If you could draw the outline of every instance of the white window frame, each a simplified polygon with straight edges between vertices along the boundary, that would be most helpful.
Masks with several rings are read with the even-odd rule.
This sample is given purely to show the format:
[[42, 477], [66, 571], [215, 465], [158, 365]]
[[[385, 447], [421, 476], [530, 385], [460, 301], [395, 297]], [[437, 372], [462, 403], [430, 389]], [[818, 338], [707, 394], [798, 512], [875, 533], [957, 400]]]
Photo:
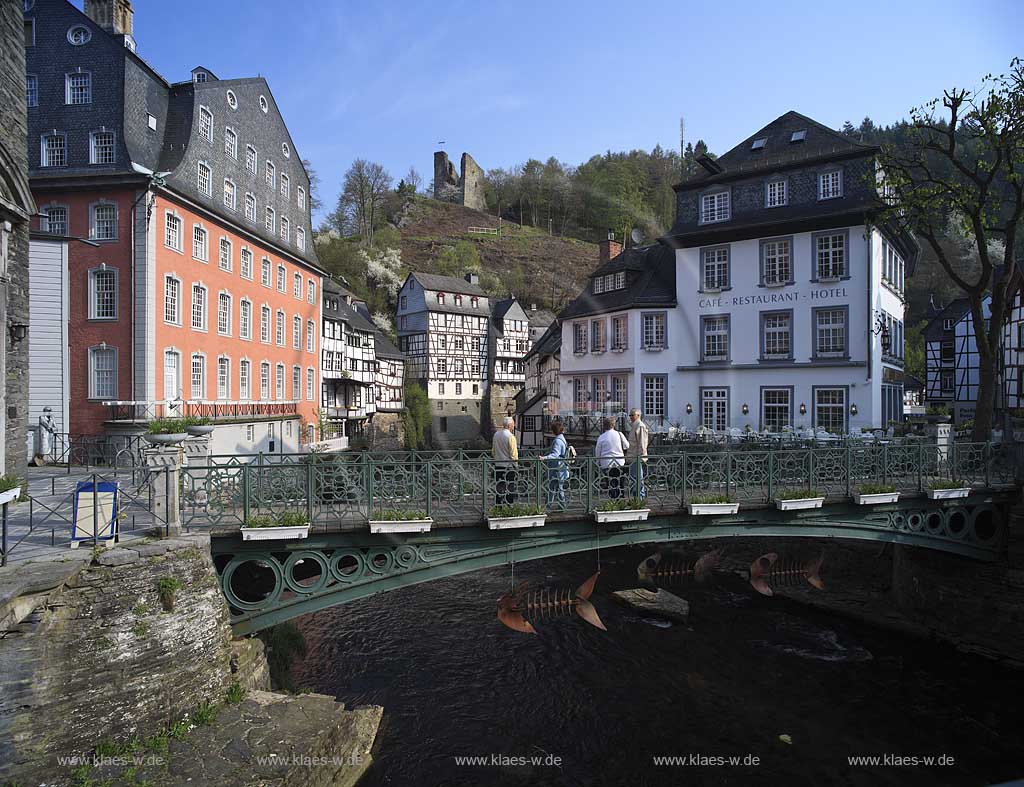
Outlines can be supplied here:
[[767, 286], [779, 286], [791, 283], [793, 278], [792, 241], [789, 237], [762, 241], [760, 247], [761, 257], [762, 283]]
[[253, 305], [251, 300], [247, 298], [242, 298], [239, 303], [239, 337], [244, 340], [252, 340], [252, 335]]
[[304, 228], [300, 227], [296, 227], [296, 244], [297, 248], [301, 251], [305, 251], [306, 247], [305, 234]]
[[252, 365], [250, 359], [244, 358], [239, 361], [239, 400], [244, 401], [251, 399], [252, 387]]
[[297, 350], [301, 350], [302, 346], [302, 318], [298, 315], [293, 315], [292, 338], [293, 349]]
[[271, 206], [265, 206], [265, 229], [272, 234], [275, 232], [276, 224], [276, 212]]
[[[701, 361], [708, 362], [728, 361], [730, 356], [731, 322], [729, 315], [711, 315], [702, 317], [701, 334]], [[709, 341], [713, 341], [715, 352], [708, 353]]]
[[270, 401], [271, 383], [271, 370], [269, 361], [262, 361], [259, 368], [260, 376], [259, 382], [260, 386], [260, 400], [265, 401]]
[[307, 279], [307, 302], [312, 305], [315, 305], [316, 301], [316, 282], [312, 279]]
[[[165, 211], [165, 220], [164, 243], [165, 247], [172, 249], [183, 254], [183, 229], [184, 223], [182, 217], [176, 213], [171, 211]], [[174, 227], [174, 236], [172, 239], [172, 224]], [[175, 237], [177, 242], [172, 242]]]
[[700, 224], [708, 224], [728, 221], [731, 217], [731, 197], [729, 189], [702, 194], [700, 198]]
[[26, 74], [26, 103], [27, 107], [34, 107], [38, 106], [39, 91], [38, 90], [38, 76], [35, 74]]
[[246, 145], [246, 170], [254, 176], [258, 173], [258, 151], [253, 145]]
[[819, 173], [817, 179], [817, 184], [818, 200], [820, 201], [842, 197], [843, 195], [843, 173], [841, 169], [835, 169]]
[[307, 323], [306, 342], [306, 351], [311, 353], [316, 351], [315, 350], [316, 330], [314, 321], [308, 319]]
[[[207, 330], [208, 321], [209, 291], [207, 287], [201, 282], [193, 282], [191, 288], [190, 317], [190, 325], [193, 330], [204, 332]], [[197, 299], [197, 290], [199, 296]]]
[[293, 299], [302, 300], [303, 294], [303, 282], [301, 273], [295, 272], [293, 275]]
[[[88, 399], [93, 400], [116, 400], [118, 391], [118, 348], [105, 344], [88, 348]], [[109, 382], [109, 390], [100, 390], [99, 381], [99, 375], [101, 371], [110, 375]], [[109, 359], [109, 368], [100, 369], [98, 362], [100, 358]]]
[[279, 362], [275, 364], [274, 377], [274, 385], [275, 399], [278, 401], [286, 401], [286, 382], [285, 365]]
[[315, 370], [311, 367], [307, 367], [306, 374], [306, 399], [311, 402], [314, 398], [315, 390]]
[[[89, 215], [90, 221], [89, 236], [91, 240], [100, 241], [114, 241], [118, 239], [118, 211], [116, 203], [102, 201], [90, 206]], [[102, 220], [104, 227], [110, 230], [100, 235], [101, 221], [99, 215], [100, 209], [112, 211], [112, 218], [106, 218]]]
[[276, 188], [276, 167], [273, 161], [268, 159], [265, 163], [264, 167], [265, 171], [265, 183], [270, 187], [272, 191]]
[[[823, 386], [814, 388], [813, 393], [813, 425], [815, 429], [823, 428], [827, 431], [834, 434], [844, 434], [847, 428], [847, 401], [848, 395], [846, 387], [837, 387]], [[831, 417], [829, 426], [825, 426], [820, 422], [823, 411], [839, 415], [839, 424], [831, 423]], [[839, 401], [822, 402], [820, 398], [822, 394], [838, 395]]]
[[[847, 355], [849, 343], [849, 329], [848, 310], [841, 307], [827, 307], [813, 310], [814, 346], [813, 358], [842, 358]], [[842, 339], [841, 346], [837, 349], [834, 342], [830, 340], [829, 349], [822, 351], [822, 339], [826, 336], [832, 337], [837, 331]], [[826, 315], [830, 315], [827, 322], [823, 323], [822, 318]], [[842, 319], [837, 322], [833, 317], [838, 314]]]
[[667, 324], [665, 312], [649, 312], [642, 314], [641, 321], [643, 345], [644, 350], [659, 350], [667, 348]]
[[296, 190], [297, 194], [297, 206], [301, 209], [305, 209], [306, 205], [306, 192], [303, 186], [298, 186]]
[[272, 311], [269, 305], [263, 304], [260, 308], [260, 342], [266, 344], [271, 344], [271, 339], [272, 324], [273, 316]]
[[205, 227], [199, 224], [193, 224], [192, 249], [192, 258], [204, 262], [209, 262], [209, 234]]
[[282, 347], [286, 346], [285, 333], [286, 313], [282, 310], [278, 309], [275, 313], [274, 328], [274, 342], [276, 346]]
[[[41, 229], [44, 231], [63, 236], [68, 235], [69, 210], [67, 205], [49, 205], [42, 208]], [[61, 218], [55, 223], [52, 217], [55, 212], [61, 214]]]
[[700, 424], [715, 431], [720, 432], [728, 428], [730, 420], [729, 405], [730, 391], [728, 387], [703, 387], [700, 392]]
[[765, 189], [765, 208], [779, 207], [788, 205], [788, 181], [784, 178], [767, 181]]
[[212, 196], [212, 168], [204, 161], [197, 162], [197, 189], [203, 196]]
[[[178, 326], [182, 326], [181, 315], [182, 282], [180, 278], [171, 274], [164, 275], [163, 317], [166, 324]], [[168, 320], [168, 315], [172, 316]]]
[[231, 360], [229, 356], [221, 355], [217, 357], [217, 400], [230, 400], [231, 396]]
[[273, 265], [271, 260], [266, 257], [261, 257], [261, 277], [260, 281], [262, 287], [272, 288], [273, 284]]
[[[218, 294], [217, 330], [218, 334], [224, 336], [231, 336], [233, 301], [232, 297], [229, 292], [221, 291]], [[226, 310], [223, 308], [226, 302]]]
[[[815, 269], [815, 276], [818, 280], [839, 279], [849, 276], [847, 233], [843, 232], [826, 232], [813, 236]], [[823, 241], [827, 241], [827, 247], [823, 247]]]
[[[65, 133], [61, 132], [51, 132], [41, 136], [40, 165], [43, 168], [55, 167], [53, 168], [66, 167], [68, 164], [67, 138]], [[52, 148], [49, 143], [52, 139], [55, 142], [59, 141], [59, 145]], [[55, 155], [59, 153], [59, 162], [54, 164]]]
[[730, 246], [717, 246], [701, 250], [701, 280], [702, 292], [717, 292], [730, 288], [731, 280], [730, 262], [731, 262]]
[[[760, 392], [760, 424], [761, 428], [770, 432], [781, 433], [785, 427], [793, 427], [793, 390], [788, 387], [782, 386], [780, 387], [763, 387]], [[783, 418], [772, 418], [776, 422], [770, 425], [768, 415], [769, 411], [782, 414]], [[775, 400], [769, 402], [769, 397]]]
[[292, 383], [291, 396], [292, 400], [298, 401], [302, 399], [302, 367], [298, 365], [293, 365], [292, 370]]
[[233, 211], [237, 210], [237, 186], [231, 178], [225, 178], [223, 182], [223, 202], [226, 207]]
[[213, 114], [208, 107], [200, 104], [198, 119], [198, 133], [200, 137], [211, 143], [213, 142]]
[[[89, 297], [89, 321], [116, 321], [118, 317], [118, 269], [110, 267], [104, 263], [88, 271]], [[112, 313], [106, 314], [100, 314], [99, 307], [99, 283], [101, 277], [106, 278], [109, 276], [112, 283], [112, 297], [111, 301]]]
[[[91, 72], [87, 71], [76, 71], [65, 74], [65, 105], [70, 106], [74, 106], [87, 105], [92, 103], [92, 91]], [[74, 84], [77, 80], [81, 80], [81, 85]]]
[[[205, 401], [206, 385], [206, 355], [200, 352], [193, 352], [190, 357], [190, 398], [193, 400]], [[198, 368], [196, 363], [197, 359], [200, 362]], [[197, 384], [197, 367], [199, 371]]]
[[224, 146], [225, 154], [236, 160], [238, 157], [238, 144], [237, 133], [229, 126], [225, 126], [224, 135]]
[[[183, 392], [182, 375], [182, 353], [174, 348], [166, 348], [163, 354], [163, 399], [166, 401], [171, 401], [182, 397]], [[168, 358], [174, 358], [174, 372], [175, 376], [171, 383], [174, 390], [169, 390], [168, 381]]]
[[244, 198], [244, 205], [245, 219], [254, 225], [258, 222], [257, 209], [257, 203], [254, 195], [250, 192], [246, 192]]
[[[116, 134], [113, 130], [100, 129], [102, 130], [90, 132], [90, 165], [108, 165], [116, 163]], [[101, 149], [98, 143], [98, 136], [109, 136], [109, 160], [102, 160], [100, 155]], [[107, 145], [103, 145], [101, 150], [106, 151], [108, 147]]]
[[281, 196], [286, 199], [290, 199], [290, 177], [285, 173], [281, 173], [279, 177]]
[[251, 249], [243, 246], [240, 250], [240, 274], [241, 278], [252, 281], [253, 277], [253, 254]]
[[228, 237], [223, 236], [219, 239], [218, 248], [218, 266], [222, 271], [231, 272], [233, 269], [233, 243]]
[[285, 293], [287, 292], [287, 273], [286, 266], [279, 263], [276, 267], [276, 289], [278, 292]]
[[[791, 359], [793, 352], [793, 319], [791, 311], [784, 312], [769, 312], [761, 315], [761, 358], [769, 360]], [[779, 347], [785, 345], [785, 352], [779, 351]]]

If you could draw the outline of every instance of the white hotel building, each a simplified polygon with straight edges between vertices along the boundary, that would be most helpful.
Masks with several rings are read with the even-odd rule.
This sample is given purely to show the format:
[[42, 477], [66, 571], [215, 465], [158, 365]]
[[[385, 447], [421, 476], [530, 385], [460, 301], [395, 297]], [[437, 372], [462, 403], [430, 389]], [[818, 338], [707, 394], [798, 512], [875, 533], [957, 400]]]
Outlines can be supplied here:
[[876, 148], [854, 142], [804, 116], [789, 111], [716, 160], [702, 159], [703, 172], [677, 186], [677, 217], [671, 231], [654, 246], [626, 250], [597, 269], [587, 290], [563, 312], [561, 391], [563, 408], [598, 410], [602, 401], [640, 407], [649, 421], [662, 419], [693, 429], [702, 425], [718, 430], [747, 427], [775, 432], [787, 427], [811, 426], [835, 433], [880, 426], [902, 417], [904, 281], [920, 251], [913, 238], [869, 221], [880, 203], [875, 186], [883, 180], [875, 161]]

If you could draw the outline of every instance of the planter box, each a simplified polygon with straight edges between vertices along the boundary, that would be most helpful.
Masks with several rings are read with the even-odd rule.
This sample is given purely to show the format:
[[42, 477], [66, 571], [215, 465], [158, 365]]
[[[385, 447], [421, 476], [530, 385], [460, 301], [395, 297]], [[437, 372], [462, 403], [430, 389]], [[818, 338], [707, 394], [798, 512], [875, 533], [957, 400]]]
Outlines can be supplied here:
[[967, 498], [971, 490], [969, 486], [965, 488], [935, 489], [930, 489], [926, 490], [928, 499], [938, 500]]
[[691, 515], [710, 515], [733, 514], [738, 513], [739, 507], [739, 503], [687, 503], [686, 506], [687, 513]]
[[12, 503], [18, 499], [21, 495], [22, 490], [20, 486], [1, 492], [0, 493], [0, 505]]
[[298, 526], [268, 527], [260, 528], [241, 528], [244, 541], [278, 540], [283, 539], [308, 538], [309, 524]]
[[649, 508], [642, 509], [630, 509], [614, 511], [595, 511], [594, 515], [597, 523], [602, 524], [638, 521], [646, 521], [650, 512]]
[[493, 530], [523, 528], [544, 526], [546, 519], [546, 514], [539, 514], [535, 515], [531, 515], [511, 517], [487, 517], [488, 529]]
[[208, 424], [206, 425], [198, 425], [187, 427], [187, 433], [192, 436], [201, 436], [209, 434], [215, 429], [214, 425]]
[[409, 533], [426, 532], [430, 531], [432, 524], [432, 518], [424, 518], [426, 519], [404, 520], [369, 520], [370, 532], [375, 534], [394, 533]]
[[143, 435], [144, 439], [151, 444], [156, 445], [175, 445], [184, 442], [189, 436], [186, 431], [181, 433], [155, 434], [147, 434]]
[[785, 511], [792, 510], [804, 510], [821, 508], [825, 498], [823, 497], [806, 498], [802, 499], [776, 500], [777, 509]]
[[872, 505], [886, 503], [894, 503], [898, 501], [900, 494], [899, 492], [889, 492], [870, 494], [862, 494], [856, 491], [853, 496], [854, 500], [857, 505]]

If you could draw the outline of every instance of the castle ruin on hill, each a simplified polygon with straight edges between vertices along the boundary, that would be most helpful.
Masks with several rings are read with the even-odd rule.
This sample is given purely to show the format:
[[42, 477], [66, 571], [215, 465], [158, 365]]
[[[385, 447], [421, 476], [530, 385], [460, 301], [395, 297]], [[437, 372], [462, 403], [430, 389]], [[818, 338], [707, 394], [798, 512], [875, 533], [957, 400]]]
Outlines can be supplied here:
[[450, 161], [446, 152], [442, 150], [434, 153], [434, 179], [433, 188], [434, 198], [442, 201], [455, 203], [480, 211], [486, 211], [485, 186], [485, 178], [483, 170], [468, 153], [463, 153], [461, 159], [461, 174]]

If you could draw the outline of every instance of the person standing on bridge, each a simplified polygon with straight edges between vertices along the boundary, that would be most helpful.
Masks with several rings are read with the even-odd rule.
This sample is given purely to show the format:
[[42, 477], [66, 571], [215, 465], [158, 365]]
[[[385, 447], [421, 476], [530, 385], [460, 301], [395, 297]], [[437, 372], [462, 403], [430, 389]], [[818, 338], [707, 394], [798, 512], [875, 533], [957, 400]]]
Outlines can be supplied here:
[[617, 430], [615, 418], [607, 417], [603, 422], [604, 430], [597, 440], [595, 447], [595, 455], [599, 467], [602, 472], [602, 487], [608, 490], [609, 498], [616, 499], [622, 496], [622, 469], [625, 463], [624, 456], [630, 445], [625, 436]]
[[547, 461], [548, 468], [547, 479], [548, 484], [547, 497], [547, 506], [551, 508], [557, 498], [559, 509], [566, 509], [564, 485], [570, 475], [567, 460], [570, 456], [570, 449], [563, 434], [564, 426], [561, 421], [554, 421], [551, 425], [551, 430], [554, 436], [549, 453], [541, 458]]
[[496, 505], [511, 505], [515, 500], [515, 490], [517, 481], [516, 464], [518, 460], [518, 445], [514, 434], [515, 422], [513, 417], [506, 417], [503, 422], [503, 427], [496, 431], [492, 439], [492, 456], [495, 461], [496, 499]]
[[627, 433], [629, 444], [626, 454], [630, 463], [630, 476], [632, 495], [638, 499], [642, 500], [647, 496], [644, 484], [645, 465], [647, 458], [649, 435], [649, 428], [642, 420], [640, 411], [636, 408], [629, 411], [630, 427]]

